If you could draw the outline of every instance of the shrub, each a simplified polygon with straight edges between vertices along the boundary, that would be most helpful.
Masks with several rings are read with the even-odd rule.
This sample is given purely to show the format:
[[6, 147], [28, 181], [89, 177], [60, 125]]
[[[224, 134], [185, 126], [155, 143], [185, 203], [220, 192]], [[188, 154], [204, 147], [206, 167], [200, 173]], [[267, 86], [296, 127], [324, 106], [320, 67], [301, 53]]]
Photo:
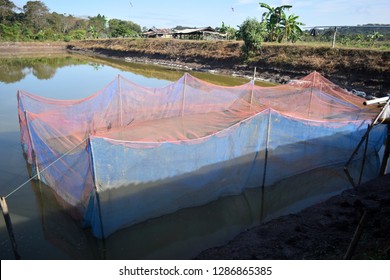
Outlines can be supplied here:
[[261, 49], [265, 30], [264, 24], [258, 21], [254, 18], [245, 20], [239, 28], [240, 35], [244, 42], [243, 48], [242, 50], [246, 59], [252, 56]]

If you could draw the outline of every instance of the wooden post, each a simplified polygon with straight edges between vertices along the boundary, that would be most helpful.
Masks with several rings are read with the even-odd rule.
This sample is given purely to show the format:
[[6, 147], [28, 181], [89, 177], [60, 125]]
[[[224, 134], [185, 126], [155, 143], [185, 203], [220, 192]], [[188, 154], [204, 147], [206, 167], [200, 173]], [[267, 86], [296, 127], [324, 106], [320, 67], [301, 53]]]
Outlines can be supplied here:
[[376, 125], [378, 121], [388, 108], [389, 108], [390, 104], [390, 98], [388, 98], [388, 100], [376, 117], [368, 127], [367, 131], [366, 132], [351, 155], [344, 167], [344, 170], [347, 176], [353, 187], [356, 187], [356, 184], [355, 184], [353, 179], [349, 172], [348, 166], [352, 161], [355, 156], [356, 154], [357, 156], [358, 151], [368, 136], [372, 128]]
[[263, 176], [262, 185], [262, 195], [260, 219], [261, 222], [264, 218], [264, 205], [265, 197], [264, 199], [265, 193], [265, 185], [266, 181], [267, 171], [268, 158], [269, 150], [271, 123], [272, 112], [271, 109], [267, 109], [269, 110], [268, 118], [267, 131], [266, 145], [265, 149], [264, 162]]
[[184, 82], [182, 96], [182, 101], [181, 116], [184, 116], [185, 101], [186, 91], [187, 75], [187, 73], [185, 73], [184, 76]]
[[11, 219], [9, 215], [8, 207], [6, 201], [5, 197], [1, 197], [0, 200], [1, 209], [3, 214], [7, 229], [11, 242], [14, 255], [17, 260], [21, 258], [17, 250], [17, 246], [15, 237], [13, 231]]
[[37, 179], [40, 180], [41, 180], [40, 176], [40, 172], [37, 157], [35, 151], [35, 147], [32, 140], [30, 125], [29, 126], [28, 112], [26, 111], [24, 111], [27, 128], [31, 144], [32, 152], [32, 160], [36, 161], [35, 162], [36, 171]]
[[[367, 134], [365, 146], [364, 151], [362, 162], [359, 178], [358, 185], [359, 187], [361, 184], [361, 182], [364, 170], [366, 158], [368, 148], [369, 140], [369, 134]], [[370, 125], [368, 125], [367, 132], [370, 128]]]
[[388, 166], [388, 162], [390, 154], [390, 124], [387, 124], [387, 136], [386, 140], [385, 149], [383, 156], [382, 161], [380, 172], [380, 176], [384, 176], [386, 173]]
[[122, 98], [121, 81], [119, 73], [118, 76], [118, 86], [119, 94], [120, 110], [120, 127], [124, 126], [123, 125], [123, 109]]
[[253, 97], [253, 93], [255, 84], [256, 68], [255, 66], [254, 71], [252, 83], [252, 86], [250, 98], [250, 105], [252, 105]]
[[363, 230], [363, 228], [367, 220], [367, 210], [365, 210], [362, 216], [356, 229], [353, 237], [346, 253], [344, 257], [344, 260], [348, 260], [351, 259], [353, 253], [359, 240]]
[[332, 43], [332, 48], [336, 47], [335, 46], [336, 36], [337, 31], [337, 27], [335, 27], [334, 30], [333, 38]]

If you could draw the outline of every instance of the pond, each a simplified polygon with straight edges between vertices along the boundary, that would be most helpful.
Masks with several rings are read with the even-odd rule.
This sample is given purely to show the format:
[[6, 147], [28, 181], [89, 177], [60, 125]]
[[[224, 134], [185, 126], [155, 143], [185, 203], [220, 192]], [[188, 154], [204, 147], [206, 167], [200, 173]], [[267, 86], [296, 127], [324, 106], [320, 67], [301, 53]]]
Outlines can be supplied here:
[[[349, 186], [348, 180], [340, 171], [340, 166], [322, 168], [282, 181], [269, 190], [253, 189], [245, 191], [242, 195], [225, 197], [203, 206], [183, 209], [171, 214], [143, 222], [114, 234], [104, 241], [94, 239], [88, 229], [83, 229], [64, 209], [57, 201], [53, 192], [48, 187], [37, 181], [32, 181], [12, 194], [7, 199], [19, 252], [23, 259], [187, 259], [192, 258], [205, 249], [222, 244], [249, 227], [282, 214], [296, 211], [343, 190]], [[21, 149], [16, 94], [19, 89], [42, 96], [58, 99], [79, 99], [90, 95], [105, 87], [119, 74], [138, 84], [149, 87], [163, 87], [180, 78], [185, 72], [155, 66], [135, 64], [65, 54], [53, 57], [49, 56], [18, 58], [0, 58], [0, 196], [6, 196], [29, 179], [29, 168]], [[216, 84], [227, 85], [239, 85], [249, 81], [245, 79], [215, 75], [208, 73], [190, 73], [197, 77]], [[0, 218], [1, 259], [13, 259], [13, 253], [4, 220]], [[290, 195], [285, 196], [287, 188]], [[331, 173], [333, 180], [328, 180]], [[290, 189], [295, 184], [296, 188]]]

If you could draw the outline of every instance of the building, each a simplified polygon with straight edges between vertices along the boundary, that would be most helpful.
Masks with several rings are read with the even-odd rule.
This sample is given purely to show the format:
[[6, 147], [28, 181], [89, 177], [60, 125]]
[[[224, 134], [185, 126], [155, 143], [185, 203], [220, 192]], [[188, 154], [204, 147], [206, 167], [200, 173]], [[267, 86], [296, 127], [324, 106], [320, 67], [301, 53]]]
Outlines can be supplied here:
[[226, 39], [226, 34], [222, 34], [216, 31], [214, 28], [210, 27], [205, 27], [203, 28], [189, 28], [181, 30], [175, 30], [173, 34], [173, 38], [183, 39], [202, 40], [221, 40]]
[[168, 28], [164, 29], [158, 29], [154, 27], [142, 33], [142, 36], [146, 38], [172, 38], [173, 36], [173, 30]]

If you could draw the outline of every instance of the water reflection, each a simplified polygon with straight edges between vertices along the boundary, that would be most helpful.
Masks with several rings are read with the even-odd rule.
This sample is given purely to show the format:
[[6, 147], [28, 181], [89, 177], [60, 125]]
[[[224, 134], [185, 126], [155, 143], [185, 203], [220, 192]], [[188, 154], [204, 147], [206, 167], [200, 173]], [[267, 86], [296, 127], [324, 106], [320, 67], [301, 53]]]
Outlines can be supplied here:
[[[251, 80], [249, 78], [234, 76], [213, 74], [209, 72], [204, 72], [181, 70], [173, 67], [169, 67], [156, 65], [135, 63], [111, 58], [91, 57], [91, 60], [95, 63], [100, 63], [100, 65], [108, 65], [122, 70], [129, 71], [135, 74], [140, 75], [147, 78], [155, 78], [163, 80], [172, 81], [176, 81], [183, 76], [184, 73], [187, 72], [193, 76], [205, 81], [218, 85], [227, 86], [235, 86], [244, 84], [249, 82]], [[256, 80], [256, 85], [261, 86], [275, 86], [275, 84], [267, 81]]]
[[58, 68], [66, 67], [67, 66], [84, 64], [88, 63], [88, 60], [77, 57], [71, 56], [64, 56], [62, 57], [38, 57], [30, 58], [32, 57], [14, 58], [0, 58], [0, 81], [8, 84], [17, 82], [22, 80], [29, 74], [31, 74], [40, 80], [48, 80], [54, 77]]
[[[47, 240], [75, 259], [189, 259], [193, 258], [202, 251], [208, 248], [221, 245], [249, 227], [289, 213], [294, 213], [311, 205], [339, 193], [347, 188], [349, 184], [340, 164], [320, 168], [282, 180], [264, 190], [260, 188], [247, 189], [241, 195], [227, 196], [201, 206], [182, 209], [170, 214], [155, 218], [118, 231], [104, 241], [95, 239], [88, 230], [83, 230], [55, 201], [54, 195], [50, 188], [36, 181], [33, 186], [37, 197], [41, 197], [39, 205], [42, 217], [42, 224]], [[364, 175], [365, 180], [372, 178], [377, 170], [367, 169]], [[353, 170], [358, 171], [360, 163], [354, 162]], [[376, 156], [368, 158], [369, 161], [376, 161]]]
[[[65, 54], [61, 56], [47, 57], [41, 56], [12, 58], [8, 57], [0, 57], [0, 82], [9, 83], [15, 83], [24, 79], [29, 74], [31, 74], [40, 80], [48, 80], [54, 77], [58, 69], [70, 66], [85, 65], [91, 66], [95, 71], [99, 71], [106, 66], [108, 66], [148, 78], [170, 81], [175, 81], [182, 77], [184, 72], [188, 72], [192, 75], [198, 78], [218, 85], [229, 86], [241, 85], [245, 83], [249, 82], [249, 78], [226, 76], [228, 75], [216, 75], [206, 72], [202, 72], [179, 70], [175, 68], [163, 67], [156, 65], [133, 63], [115, 59], [94, 57], [86, 57], [78, 55], [73, 55]], [[268, 82], [256, 81], [256, 84], [262, 86], [273, 86], [274, 84]]]

